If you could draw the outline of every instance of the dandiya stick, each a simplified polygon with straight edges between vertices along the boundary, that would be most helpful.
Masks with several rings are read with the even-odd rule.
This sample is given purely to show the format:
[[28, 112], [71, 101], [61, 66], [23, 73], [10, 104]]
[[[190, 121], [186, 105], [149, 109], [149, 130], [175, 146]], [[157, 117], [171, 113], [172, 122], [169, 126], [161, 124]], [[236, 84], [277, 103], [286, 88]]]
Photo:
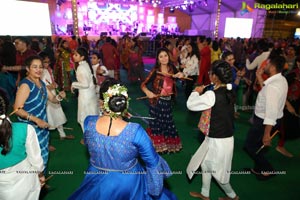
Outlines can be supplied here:
[[[157, 71], [158, 74], [166, 75], [171, 76], [175, 75], [173, 74], [162, 72]], [[186, 77], [182, 77], [182, 79], [190, 80], [194, 81], [192, 80], [194, 79]]]
[[52, 175], [48, 177], [45, 179], [45, 183], [46, 182], [51, 179], [54, 175]]
[[[257, 155], [265, 146], [266, 145], [262, 145], [256, 152]], [[280, 132], [277, 130], [276, 130], [273, 135], [272, 135], [270, 139], [273, 140], [271, 139], [275, 137], [274, 136], [278, 133]]]
[[205, 88], [209, 86], [213, 84], [206, 84], [208, 85], [204, 85], [204, 89]]
[[135, 116], [131, 115], [130, 118], [135, 118], [146, 119], [153, 120], [156, 118], [144, 116]]
[[[144, 97], [139, 97], [135, 99], [137, 100], [147, 99], [150, 97], [146, 96], [142, 96]], [[168, 96], [174, 94], [172, 93], [168, 94], [170, 95], [158, 95], [154, 98], [159, 97]]]
[[[60, 91], [56, 88], [55, 89], [55, 90], [58, 95]], [[46, 79], [46, 81], [49, 85], [50, 84], [52, 83], [50, 81]], [[68, 102], [68, 99], [66, 97], [62, 99], [64, 99], [64, 100]]]
[[295, 116], [299, 118], [300, 118], [300, 115], [296, 113], [294, 113], [294, 117]]
[[10, 116], [14, 114], [24, 107], [24, 105], [21, 105], [21, 106], [17, 108], [8, 115]]
[[136, 115], [132, 115], [132, 114], [128, 112], [125, 114], [125, 118], [126, 117], [129, 119], [133, 118], [144, 119], [153, 120], [156, 118], [146, 116], [142, 116], [137, 113], [134, 114]]
[[[63, 127], [63, 129], [68, 130], [73, 130], [73, 128], [69, 127]], [[49, 129], [56, 129], [56, 127], [49, 127]]]
[[211, 85], [213, 85], [211, 82], [210, 84], [204, 85], [200, 84], [202, 85], [198, 84], [200, 85], [196, 84], [195, 87], [203, 86], [205, 88]]

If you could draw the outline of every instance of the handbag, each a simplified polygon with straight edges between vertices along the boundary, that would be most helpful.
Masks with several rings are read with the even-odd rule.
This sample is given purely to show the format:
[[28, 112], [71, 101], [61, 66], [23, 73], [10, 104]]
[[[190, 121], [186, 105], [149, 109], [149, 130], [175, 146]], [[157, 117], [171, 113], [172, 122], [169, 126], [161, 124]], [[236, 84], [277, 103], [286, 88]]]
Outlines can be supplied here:
[[204, 135], [208, 135], [209, 133], [210, 126], [211, 112], [211, 108], [208, 109], [203, 111], [202, 111], [198, 125], [198, 127], [200, 130]]

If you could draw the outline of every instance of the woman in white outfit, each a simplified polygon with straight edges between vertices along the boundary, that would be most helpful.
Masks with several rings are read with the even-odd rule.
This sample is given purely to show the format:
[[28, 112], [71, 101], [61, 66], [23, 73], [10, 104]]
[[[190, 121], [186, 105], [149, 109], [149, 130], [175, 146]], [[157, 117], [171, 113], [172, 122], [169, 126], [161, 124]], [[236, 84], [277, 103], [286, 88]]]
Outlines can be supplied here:
[[32, 126], [26, 123], [17, 122], [12, 124], [7, 114], [9, 102], [2, 90], [0, 92], [0, 200], [12, 200], [16, 199], [21, 200], [38, 200], [41, 188], [41, 183], [45, 183], [45, 178], [42, 172], [44, 168], [43, 161], [39, 144], [35, 130]]
[[97, 99], [96, 92], [96, 80], [93, 74], [93, 70], [91, 64], [90, 64], [87, 50], [84, 48], [78, 48], [74, 53], [73, 57], [74, 61], [75, 62], [79, 64], [76, 71], [76, 77], [77, 81], [72, 83], [71, 88], [71, 92], [74, 93], [74, 89], [78, 89], [79, 90], [78, 101], [78, 105], [77, 120], [78, 122], [81, 126], [83, 133], [84, 131], [84, 121], [87, 115], [95, 115], [99, 114], [98, 97]]
[[180, 68], [183, 69], [183, 72], [185, 76], [191, 79], [192, 80], [186, 80], [185, 93], [187, 99], [191, 93], [196, 82], [198, 78], [199, 72], [199, 65], [200, 59], [199, 50], [196, 44], [194, 43], [192, 43], [187, 45], [187, 53], [186, 57], [182, 58]]
[[229, 183], [230, 177], [234, 143], [233, 134], [234, 106], [234, 97], [231, 84], [232, 80], [232, 73], [230, 65], [225, 61], [219, 61], [214, 61], [210, 74], [211, 81], [214, 85], [213, 90], [209, 90], [202, 94], [204, 86], [196, 87], [189, 97], [187, 103], [188, 110], [207, 112], [210, 108], [210, 119], [207, 128], [203, 129], [202, 130], [206, 136], [205, 139], [199, 148], [193, 156], [187, 168], [187, 173], [190, 179], [191, 179], [201, 164], [202, 172], [202, 188], [201, 193], [195, 192], [190, 192], [190, 195], [204, 200], [209, 200], [209, 196], [211, 179], [213, 176], [217, 182], [227, 195], [228, 196], [219, 198], [219, 200], [238, 200], [239, 198], [234, 191]]

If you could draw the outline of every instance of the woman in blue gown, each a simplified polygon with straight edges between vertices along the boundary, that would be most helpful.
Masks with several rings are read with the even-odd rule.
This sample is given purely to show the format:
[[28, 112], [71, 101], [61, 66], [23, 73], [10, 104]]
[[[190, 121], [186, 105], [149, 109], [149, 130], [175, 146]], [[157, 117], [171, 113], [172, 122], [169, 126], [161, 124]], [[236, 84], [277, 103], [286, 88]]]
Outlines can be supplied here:
[[103, 116], [89, 116], [85, 119], [84, 126], [84, 137], [90, 156], [90, 165], [85, 173], [85, 177], [80, 187], [68, 198], [71, 200], [89, 199], [102, 200], [145, 200], [158, 199], [160, 200], [177, 199], [175, 195], [163, 187], [163, 180], [171, 175], [171, 171], [165, 160], [157, 154], [150, 139], [145, 131], [139, 124], [124, 121], [121, 116], [127, 112], [128, 102], [127, 88], [119, 84], [113, 79], [108, 79], [101, 84], [100, 97], [103, 101], [104, 110], [105, 112]]

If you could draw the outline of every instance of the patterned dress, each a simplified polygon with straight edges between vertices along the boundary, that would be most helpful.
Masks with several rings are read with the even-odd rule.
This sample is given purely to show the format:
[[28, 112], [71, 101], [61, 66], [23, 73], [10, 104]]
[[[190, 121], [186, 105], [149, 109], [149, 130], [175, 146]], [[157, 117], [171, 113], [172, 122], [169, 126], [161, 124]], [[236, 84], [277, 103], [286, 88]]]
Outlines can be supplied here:
[[[139, 124], [133, 123], [128, 123], [127, 125], [118, 136], [108, 136], [100, 134], [96, 131], [96, 122], [100, 116], [88, 116], [85, 121], [84, 125], [85, 129], [84, 137], [90, 156], [90, 165], [85, 173], [86, 175], [80, 187], [69, 199], [83, 200], [88, 199], [100, 200], [104, 199], [123, 200], [127, 199], [144, 200], [150, 200], [155, 199], [160, 200], [177, 199], [175, 195], [163, 187], [163, 180], [171, 175], [171, 171], [165, 160], [156, 153], [151, 141], [144, 129]], [[140, 162], [140, 158], [143, 160], [144, 166]]]
[[[46, 84], [41, 81], [40, 80], [41, 86], [41, 88], [39, 88], [32, 82], [26, 78], [21, 81], [19, 85], [26, 84], [28, 85], [30, 89], [30, 93], [24, 105], [23, 109], [34, 116], [43, 120], [47, 122], [46, 108], [48, 96], [47, 93]], [[38, 127], [34, 122], [18, 117], [18, 120], [32, 125], [35, 129], [38, 139], [44, 164], [45, 167], [47, 165], [49, 152], [48, 150], [49, 140], [49, 130], [47, 129], [43, 129]]]
[[[176, 89], [175, 80], [157, 73], [155, 71], [161, 71], [160, 67], [154, 67], [149, 74], [141, 86], [142, 88], [148, 84], [152, 85], [151, 91], [155, 94], [159, 94], [162, 96], [158, 98], [149, 99], [149, 116], [156, 119], [149, 121], [149, 127], [147, 128], [147, 132], [150, 137], [157, 152], [161, 153], [172, 152], [179, 152], [182, 148], [182, 144], [176, 127], [174, 121], [172, 111], [172, 104], [171, 93], [176, 96]], [[178, 71], [174, 66], [170, 66], [168, 73], [172, 74], [176, 74]]]

